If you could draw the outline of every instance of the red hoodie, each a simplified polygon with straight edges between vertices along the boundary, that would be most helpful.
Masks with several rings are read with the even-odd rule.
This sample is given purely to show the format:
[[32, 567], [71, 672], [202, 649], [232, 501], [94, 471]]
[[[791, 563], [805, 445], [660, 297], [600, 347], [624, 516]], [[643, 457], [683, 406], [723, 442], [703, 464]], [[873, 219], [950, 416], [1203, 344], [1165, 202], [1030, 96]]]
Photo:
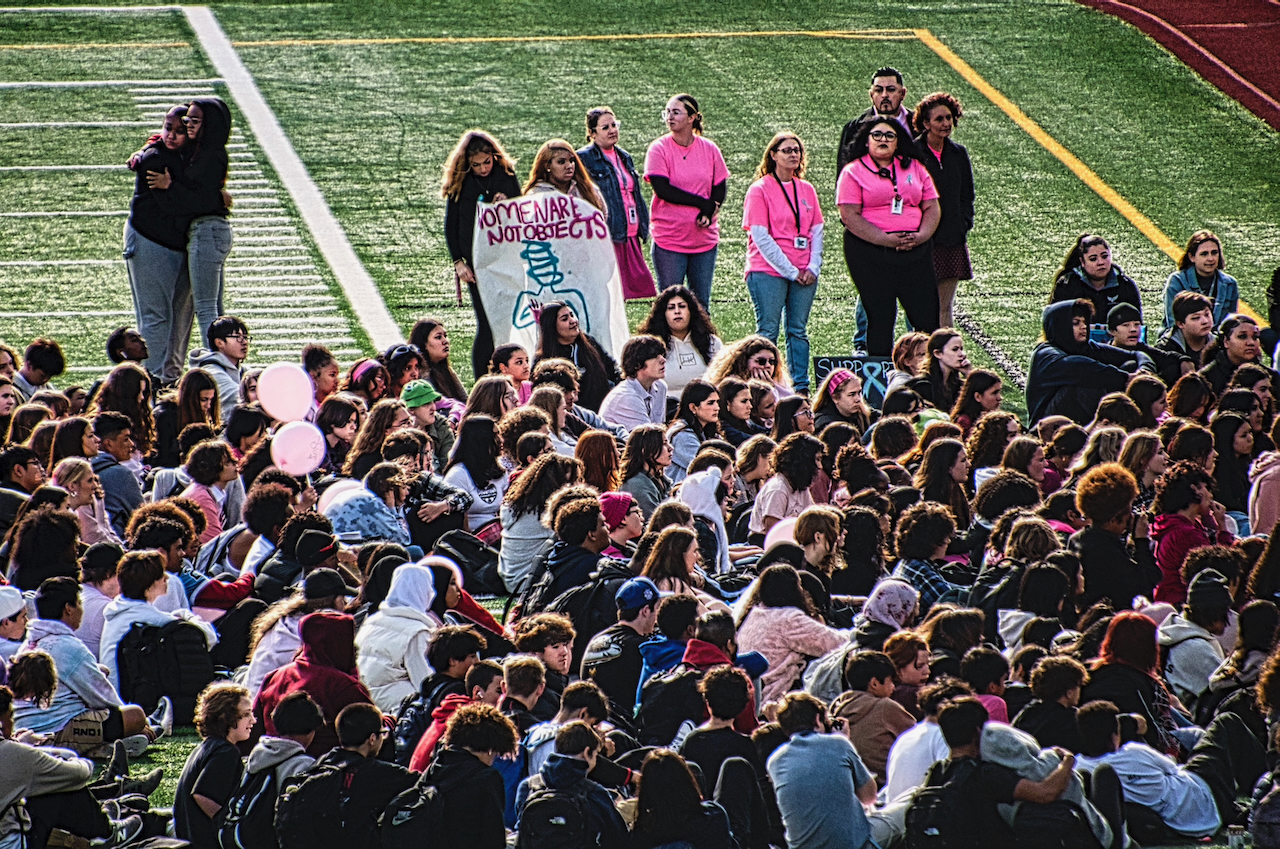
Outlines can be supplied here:
[[[720, 665], [731, 665], [731, 660], [720, 648], [711, 643], [694, 638], [688, 641], [682, 662], [701, 670], [707, 670]], [[758, 725], [756, 703], [754, 689], [752, 688], [747, 706], [734, 722], [734, 730], [744, 734], [751, 734]], [[704, 705], [703, 722], [709, 717]]]
[[318, 757], [338, 745], [335, 720], [339, 712], [350, 703], [374, 703], [369, 692], [359, 680], [354, 647], [355, 625], [351, 616], [334, 612], [323, 611], [307, 615], [301, 620], [299, 628], [302, 645], [294, 661], [268, 674], [254, 703], [254, 713], [260, 729], [266, 734], [276, 736], [276, 730], [271, 720], [272, 711], [286, 695], [299, 691], [306, 691], [320, 706], [326, 722], [317, 733], [306, 754]]
[[459, 694], [449, 694], [432, 713], [433, 723], [422, 736], [412, 755], [409, 767], [410, 771], [421, 773], [426, 771], [432, 760], [437, 743], [443, 736], [447, 722], [457, 709], [472, 702], [472, 698]]
[[[1150, 537], [1154, 544], [1154, 556], [1161, 573], [1161, 579], [1155, 590], [1154, 600], [1180, 607], [1186, 600], [1187, 586], [1181, 576], [1181, 569], [1191, 550], [1215, 544], [1205, 526], [1180, 514], [1159, 514], [1151, 524]], [[1230, 545], [1233, 541], [1232, 535], [1224, 530], [1215, 532], [1219, 544]]]

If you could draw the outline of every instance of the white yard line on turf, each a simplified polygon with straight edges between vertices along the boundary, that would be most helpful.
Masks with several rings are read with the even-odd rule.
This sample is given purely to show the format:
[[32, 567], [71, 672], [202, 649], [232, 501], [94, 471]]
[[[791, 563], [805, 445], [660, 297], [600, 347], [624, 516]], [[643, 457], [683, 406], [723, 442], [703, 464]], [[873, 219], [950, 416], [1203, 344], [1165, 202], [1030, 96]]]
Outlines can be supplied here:
[[281, 182], [288, 191], [319, 249], [331, 268], [351, 307], [376, 349], [382, 349], [403, 341], [403, 333], [393, 319], [370, 275], [361, 263], [341, 226], [333, 214], [227, 36], [208, 7], [186, 6], [183, 11], [205, 54], [228, 87], [247, 123]]
[[[0, 89], [19, 88], [61, 88], [139, 86], [148, 85], [164, 86], [191, 85], [204, 85], [222, 83], [222, 79], [211, 79], [183, 80], [98, 80], [76, 81], [10, 81], [0, 82]], [[0, 12], [13, 10], [0, 8]]]
[[85, 165], [37, 165], [15, 166], [0, 166], [0, 172], [20, 172], [53, 171], [98, 170], [127, 170], [127, 166], [122, 164], [112, 165]]

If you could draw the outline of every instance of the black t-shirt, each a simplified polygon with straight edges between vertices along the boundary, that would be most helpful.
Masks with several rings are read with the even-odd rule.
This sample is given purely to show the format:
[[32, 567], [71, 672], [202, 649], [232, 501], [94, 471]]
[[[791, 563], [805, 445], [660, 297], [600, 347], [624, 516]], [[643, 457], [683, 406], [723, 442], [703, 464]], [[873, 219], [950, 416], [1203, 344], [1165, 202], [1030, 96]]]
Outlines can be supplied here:
[[959, 788], [966, 798], [964, 810], [972, 812], [969, 827], [973, 834], [982, 835], [981, 845], [986, 849], [990, 847], [1004, 847], [1012, 845], [1012, 832], [998, 812], [997, 804], [1013, 804], [1015, 789], [1021, 778], [1015, 771], [1001, 765], [964, 757], [936, 762], [930, 769], [925, 780], [925, 786], [939, 786], [947, 784], [959, 773], [966, 763], [976, 765]]
[[636, 694], [643, 665], [643, 659], [638, 647], [646, 638], [624, 623], [617, 622], [595, 636], [590, 640], [583, 657], [581, 667], [581, 678], [595, 682], [612, 702], [629, 718], [634, 711]]
[[196, 803], [193, 794], [204, 796], [224, 806], [239, 785], [244, 766], [237, 748], [224, 738], [206, 738], [189, 756], [178, 782], [173, 806], [176, 833], [179, 838], [187, 840], [197, 849], [218, 849], [217, 833], [212, 821]]
[[703, 773], [708, 796], [714, 791], [723, 762], [730, 757], [742, 757], [752, 764], [759, 776], [761, 769], [757, 750], [750, 738], [730, 728], [709, 730], [698, 728], [687, 735], [678, 752], [687, 760], [698, 764]]

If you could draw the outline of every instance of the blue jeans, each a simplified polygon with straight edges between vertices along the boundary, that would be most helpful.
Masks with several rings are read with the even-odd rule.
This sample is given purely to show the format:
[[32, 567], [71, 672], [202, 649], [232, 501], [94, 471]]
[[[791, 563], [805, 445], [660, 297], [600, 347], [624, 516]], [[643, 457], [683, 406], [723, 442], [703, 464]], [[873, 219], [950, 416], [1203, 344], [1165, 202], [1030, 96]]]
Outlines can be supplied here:
[[655, 242], [650, 250], [660, 292], [673, 286], [685, 284], [687, 276], [687, 285], [701, 304], [709, 311], [709, 302], [718, 247], [699, 253], [690, 254], [667, 250], [660, 247]]
[[187, 251], [189, 262], [192, 292], [196, 318], [202, 343], [207, 348], [212, 348], [208, 339], [209, 325], [223, 314], [224, 264], [232, 245], [232, 229], [227, 219], [221, 216], [202, 216], [193, 221], [189, 230]]
[[126, 223], [124, 229], [124, 247], [123, 252], [135, 309], [135, 318], [139, 333], [149, 342], [149, 355], [144, 367], [153, 377], [165, 382], [175, 380], [181, 375], [186, 353], [185, 345], [181, 344], [182, 328], [190, 328], [190, 287], [186, 254], [147, 239]]
[[807, 324], [817, 289], [817, 283], [807, 286], [762, 272], [749, 272], [746, 279], [747, 287], [754, 305], [758, 333], [777, 343], [782, 315], [785, 308], [786, 361], [794, 388], [798, 391], [808, 389], [810, 348], [807, 332]]

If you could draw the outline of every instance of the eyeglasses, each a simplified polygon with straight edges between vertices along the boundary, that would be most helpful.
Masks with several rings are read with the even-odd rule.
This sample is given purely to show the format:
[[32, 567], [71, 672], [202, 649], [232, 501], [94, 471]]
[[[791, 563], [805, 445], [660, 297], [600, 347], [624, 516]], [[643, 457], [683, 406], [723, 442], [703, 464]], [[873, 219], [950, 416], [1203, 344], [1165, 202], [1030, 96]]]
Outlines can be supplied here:
[[247, 333], [238, 333], [229, 335], [225, 338], [229, 340], [233, 340], [246, 343], [250, 342], [252, 337]]
[[198, 117], [184, 116], [182, 119], [182, 123], [187, 126], [199, 126], [202, 122], [202, 117]]
[[897, 136], [896, 132], [890, 131], [873, 130], [869, 133], [870, 138], [879, 141], [883, 141], [896, 140]]
[[801, 409], [795, 413], [795, 416], [800, 417], [813, 418], [814, 416], [812, 409], [806, 407]]
[[780, 148], [776, 150], [777, 153], [785, 155], [800, 154], [803, 152], [801, 148], [797, 147], [789, 147], [787, 148]]
[[420, 355], [420, 350], [416, 345], [410, 344], [402, 344], [392, 349], [388, 354], [388, 359], [395, 359], [410, 353]]

